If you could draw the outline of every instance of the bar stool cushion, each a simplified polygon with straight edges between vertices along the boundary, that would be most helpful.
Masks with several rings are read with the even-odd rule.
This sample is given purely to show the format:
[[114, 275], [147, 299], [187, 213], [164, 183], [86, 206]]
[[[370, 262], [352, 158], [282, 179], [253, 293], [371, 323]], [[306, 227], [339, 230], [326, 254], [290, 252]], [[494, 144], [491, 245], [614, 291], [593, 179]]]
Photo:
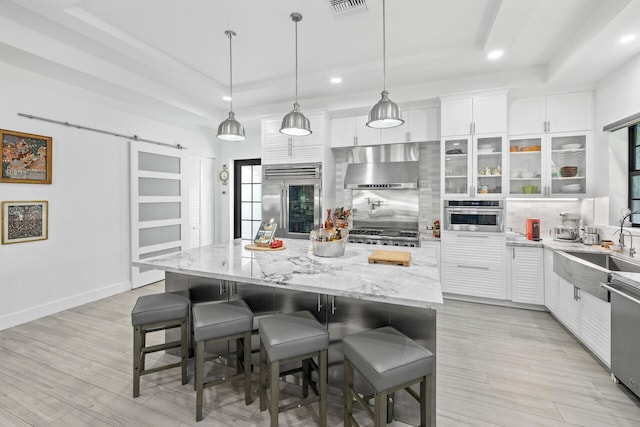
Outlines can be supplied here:
[[329, 336], [327, 329], [317, 321], [315, 317], [308, 311], [302, 311], [289, 314], [277, 315], [259, 320], [259, 330], [260, 338], [271, 361], [275, 361], [319, 351], [328, 348]]
[[131, 319], [133, 326], [143, 325], [183, 318], [188, 317], [189, 307], [189, 299], [180, 295], [169, 293], [156, 294], [140, 296], [132, 310]]
[[383, 391], [413, 380], [421, 376], [431, 375], [433, 368], [433, 360], [432, 353], [392, 327], [388, 326], [346, 336], [342, 341], [344, 355], [350, 360], [353, 365], [377, 391]]
[[195, 341], [200, 341], [213, 339], [238, 334], [244, 332], [251, 331], [253, 326], [253, 314], [244, 300], [235, 300], [228, 302], [213, 302], [194, 305], [192, 312]]

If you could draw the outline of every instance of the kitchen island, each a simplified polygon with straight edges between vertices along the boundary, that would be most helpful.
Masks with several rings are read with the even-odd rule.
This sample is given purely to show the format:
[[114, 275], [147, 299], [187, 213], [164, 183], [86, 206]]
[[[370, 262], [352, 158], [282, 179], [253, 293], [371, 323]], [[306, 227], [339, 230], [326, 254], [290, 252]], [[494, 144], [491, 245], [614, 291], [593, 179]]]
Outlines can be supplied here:
[[[342, 356], [341, 339], [346, 335], [368, 329], [391, 325], [431, 351], [436, 356], [436, 310], [443, 302], [435, 248], [384, 248], [390, 250], [403, 250], [411, 253], [410, 266], [369, 264], [368, 257], [373, 249], [370, 245], [348, 244], [343, 257], [325, 258], [313, 255], [308, 240], [284, 239], [285, 250], [275, 251], [249, 251], [244, 248], [250, 242], [237, 239], [231, 242], [178, 252], [134, 262], [134, 266], [165, 270], [165, 291], [182, 293], [195, 303], [243, 298], [255, 314], [256, 322], [262, 316], [280, 312], [311, 311], [321, 323], [327, 325], [330, 334], [329, 371], [330, 390], [339, 394], [342, 390]], [[405, 393], [396, 393], [394, 418], [405, 422], [414, 423], [419, 420], [418, 405]], [[435, 425], [435, 392], [436, 376], [434, 367], [432, 402], [432, 425]]]

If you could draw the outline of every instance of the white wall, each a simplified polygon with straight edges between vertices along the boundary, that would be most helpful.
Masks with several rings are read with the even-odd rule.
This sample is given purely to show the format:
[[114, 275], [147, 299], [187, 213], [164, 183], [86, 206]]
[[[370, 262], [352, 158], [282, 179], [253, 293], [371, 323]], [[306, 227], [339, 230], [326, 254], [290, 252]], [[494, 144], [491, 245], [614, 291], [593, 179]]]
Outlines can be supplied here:
[[595, 203], [599, 210], [596, 214], [596, 218], [609, 218], [609, 224], [616, 224], [615, 212], [619, 212], [621, 206], [615, 206], [605, 199], [612, 193], [616, 194], [621, 186], [626, 186], [626, 182], [619, 182], [621, 175], [615, 173], [620, 167], [615, 158], [610, 156], [610, 148], [609, 133], [602, 131], [603, 127], [608, 124], [640, 112], [640, 55], [598, 83], [595, 96], [595, 104], [596, 122], [594, 135], [595, 139], [595, 158], [603, 161], [598, 161], [596, 188], [596, 195], [604, 199], [605, 203]]
[[8, 327], [125, 290], [130, 289], [129, 170], [128, 140], [21, 117], [16, 114], [21, 112], [125, 134], [135, 134], [142, 138], [172, 143], [179, 142], [190, 149], [188, 153], [215, 156], [215, 150], [210, 142], [213, 137], [203, 132], [173, 126], [130, 113], [132, 106], [117, 107], [115, 101], [0, 63], [0, 128], [53, 137], [53, 183], [48, 185], [0, 183], [0, 201], [45, 200], [49, 202], [49, 240], [0, 246], [0, 330]]
[[218, 155], [217, 160], [217, 170], [220, 170], [225, 163], [228, 167], [230, 172], [229, 184], [224, 187], [218, 179], [216, 185], [216, 194], [220, 203], [217, 204], [217, 212], [216, 217], [220, 219], [216, 221], [216, 238], [217, 242], [226, 242], [233, 237], [233, 226], [234, 210], [232, 205], [234, 186], [233, 184], [235, 172], [233, 168], [235, 160], [261, 158], [261, 126], [260, 121], [243, 121], [241, 117], [236, 117], [245, 127], [245, 133], [247, 140], [239, 142], [224, 141], [217, 139], [215, 143]]

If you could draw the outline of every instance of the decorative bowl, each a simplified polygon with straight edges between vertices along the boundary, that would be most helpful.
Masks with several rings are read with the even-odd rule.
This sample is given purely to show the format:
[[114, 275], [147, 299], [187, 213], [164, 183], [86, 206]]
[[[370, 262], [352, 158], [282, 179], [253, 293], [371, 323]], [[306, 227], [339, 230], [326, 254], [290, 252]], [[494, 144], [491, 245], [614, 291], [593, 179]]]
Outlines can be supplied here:
[[329, 241], [324, 241], [320, 240], [321, 230], [314, 230], [310, 232], [310, 238], [312, 245], [314, 255], [322, 257], [339, 257], [344, 255], [345, 250], [348, 239], [348, 229], [341, 229], [341, 239]]
[[572, 177], [576, 176], [578, 171], [578, 167], [576, 166], [564, 166], [560, 168], [560, 173], [562, 177]]

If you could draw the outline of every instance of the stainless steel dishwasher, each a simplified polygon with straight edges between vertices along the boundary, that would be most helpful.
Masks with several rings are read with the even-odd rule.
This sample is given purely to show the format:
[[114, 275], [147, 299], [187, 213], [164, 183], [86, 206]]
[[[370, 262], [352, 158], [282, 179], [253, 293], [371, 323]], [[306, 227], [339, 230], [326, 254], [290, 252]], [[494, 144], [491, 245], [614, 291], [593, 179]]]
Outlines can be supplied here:
[[611, 303], [611, 367], [612, 379], [622, 382], [635, 394], [640, 397], [640, 290], [618, 280], [614, 280], [601, 286], [610, 291]]

